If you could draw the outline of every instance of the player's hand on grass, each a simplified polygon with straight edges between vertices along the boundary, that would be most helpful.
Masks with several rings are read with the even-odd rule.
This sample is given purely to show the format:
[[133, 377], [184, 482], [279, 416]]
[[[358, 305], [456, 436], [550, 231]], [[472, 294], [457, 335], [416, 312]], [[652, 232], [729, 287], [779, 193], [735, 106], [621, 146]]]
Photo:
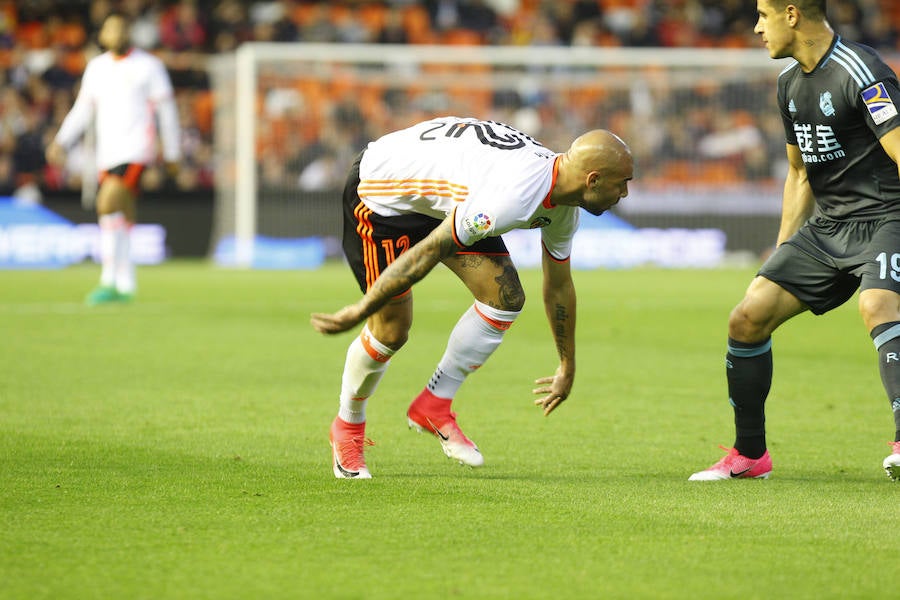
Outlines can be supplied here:
[[364, 318], [361, 312], [356, 305], [351, 305], [343, 308], [337, 312], [332, 314], [322, 313], [312, 313], [310, 321], [313, 327], [319, 332], [325, 334], [334, 334], [343, 332], [348, 330], [359, 324]]
[[568, 396], [573, 385], [574, 377], [563, 372], [562, 367], [559, 367], [555, 375], [541, 378], [534, 381], [539, 386], [533, 389], [534, 394], [544, 395], [542, 397], [534, 401], [535, 405], [543, 408], [544, 415], [547, 416], [561, 404]]

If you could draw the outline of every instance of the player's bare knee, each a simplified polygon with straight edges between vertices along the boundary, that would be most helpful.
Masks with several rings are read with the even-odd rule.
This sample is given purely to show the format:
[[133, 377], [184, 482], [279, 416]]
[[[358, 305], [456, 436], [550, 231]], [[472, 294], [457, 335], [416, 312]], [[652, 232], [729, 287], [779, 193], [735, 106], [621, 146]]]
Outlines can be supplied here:
[[518, 312], [522, 310], [524, 306], [526, 297], [524, 290], [520, 285], [517, 290], [511, 289], [507, 289], [503, 295], [501, 293], [499, 307], [501, 310]]
[[409, 333], [408, 328], [387, 327], [388, 328], [382, 328], [377, 331], [372, 331], [372, 335], [380, 342], [393, 350], [399, 350], [408, 341]]
[[764, 322], [754, 318], [752, 313], [743, 302], [734, 308], [730, 314], [728, 324], [728, 334], [730, 338], [740, 341], [747, 342], [753, 342], [764, 338], [769, 334], [766, 330]]
[[398, 350], [407, 342], [412, 323], [412, 320], [404, 315], [399, 316], [395, 315], [382, 315], [368, 319], [367, 326], [371, 335], [382, 344], [394, 350]]
[[870, 330], [883, 323], [900, 320], [900, 295], [884, 291], [880, 291], [873, 293], [869, 291], [860, 293], [858, 309], [867, 329]]
[[731, 339], [741, 339], [743, 336], [746, 329], [746, 313], [742, 310], [740, 306], [736, 306], [730, 313], [728, 321], [728, 334]]
[[384, 342], [386, 346], [387, 346], [393, 350], [399, 350], [405, 345], [408, 340], [408, 334], [404, 334], [399, 336], [393, 337]]
[[497, 308], [508, 311], [521, 311], [525, 303], [525, 292], [515, 268], [511, 263], [506, 264], [502, 274], [494, 279], [497, 284], [497, 295], [498, 303]]

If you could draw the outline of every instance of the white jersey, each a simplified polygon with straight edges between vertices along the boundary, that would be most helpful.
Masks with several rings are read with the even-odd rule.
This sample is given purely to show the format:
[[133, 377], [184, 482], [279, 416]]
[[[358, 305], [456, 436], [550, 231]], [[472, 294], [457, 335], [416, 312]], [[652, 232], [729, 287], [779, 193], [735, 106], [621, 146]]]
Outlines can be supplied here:
[[547, 149], [528, 135], [501, 123], [454, 117], [441, 117], [417, 124], [409, 128], [388, 134], [368, 145], [361, 162], [358, 194], [362, 202], [374, 212], [383, 216], [418, 213], [442, 219], [454, 211], [454, 235], [460, 246], [468, 246], [485, 237], [498, 236], [513, 229], [541, 228], [543, 245], [551, 256], [558, 260], [568, 259], [579, 218], [579, 207], [552, 205], [549, 199], [556, 178], [558, 154]]
[[158, 58], [135, 47], [122, 57], [107, 51], [89, 61], [84, 72], [79, 93], [71, 110], [64, 120], [55, 141], [65, 148], [71, 147], [85, 131], [94, 116], [95, 121], [98, 169], [105, 170], [124, 163], [151, 164], [156, 157], [156, 133], [154, 110], [158, 117], [164, 161], [177, 162], [181, 157], [179, 124], [171, 83], [164, 65]]

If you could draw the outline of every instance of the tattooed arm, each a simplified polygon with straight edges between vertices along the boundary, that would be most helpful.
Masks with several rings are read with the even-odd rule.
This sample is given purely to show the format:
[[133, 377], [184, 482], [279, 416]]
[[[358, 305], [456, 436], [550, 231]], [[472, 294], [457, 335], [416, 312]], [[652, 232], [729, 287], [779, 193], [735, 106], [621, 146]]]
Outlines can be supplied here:
[[554, 376], [540, 378], [534, 382], [540, 385], [532, 391], [543, 396], [535, 401], [535, 405], [542, 407], [546, 417], [570, 395], [575, 375], [575, 336], [576, 314], [576, 295], [569, 261], [561, 262], [556, 261], [544, 250], [543, 257], [543, 298], [546, 312], [553, 335], [560, 361], [559, 365]]
[[433, 231], [422, 241], [403, 253], [383, 271], [366, 293], [358, 302], [347, 306], [333, 314], [315, 313], [311, 315], [311, 323], [316, 330], [322, 333], [333, 334], [349, 330], [379, 310], [394, 297], [425, 277], [442, 259], [455, 253], [459, 249], [453, 238], [453, 215], [451, 214]]

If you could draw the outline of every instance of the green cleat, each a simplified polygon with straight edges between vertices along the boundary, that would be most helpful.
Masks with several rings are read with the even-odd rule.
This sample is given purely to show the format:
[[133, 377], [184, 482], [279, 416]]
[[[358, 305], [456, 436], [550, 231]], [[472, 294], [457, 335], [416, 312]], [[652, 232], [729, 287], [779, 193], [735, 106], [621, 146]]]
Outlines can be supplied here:
[[115, 302], [119, 300], [119, 295], [113, 286], [101, 286], [97, 287], [88, 294], [85, 300], [86, 305], [93, 306]]
[[135, 297], [135, 293], [125, 293], [117, 291], [115, 300], [120, 303], [128, 304], [134, 301]]

